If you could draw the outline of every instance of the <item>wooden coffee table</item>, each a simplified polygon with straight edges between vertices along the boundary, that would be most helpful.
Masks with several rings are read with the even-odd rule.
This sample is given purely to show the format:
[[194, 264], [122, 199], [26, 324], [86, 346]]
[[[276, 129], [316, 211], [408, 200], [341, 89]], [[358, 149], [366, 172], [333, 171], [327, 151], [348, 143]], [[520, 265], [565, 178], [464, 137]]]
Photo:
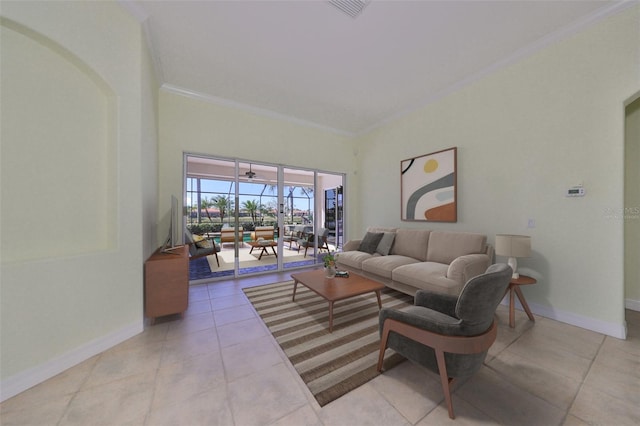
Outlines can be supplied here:
[[381, 290], [385, 288], [385, 285], [356, 274], [350, 272], [349, 278], [327, 278], [323, 269], [313, 271], [293, 274], [290, 276], [294, 281], [294, 285], [292, 301], [295, 300], [296, 291], [298, 283], [302, 284], [322, 297], [329, 302], [329, 332], [332, 332], [333, 318], [333, 308], [334, 302], [356, 296], [371, 292], [375, 292], [377, 298], [379, 309], [382, 307], [380, 294]]

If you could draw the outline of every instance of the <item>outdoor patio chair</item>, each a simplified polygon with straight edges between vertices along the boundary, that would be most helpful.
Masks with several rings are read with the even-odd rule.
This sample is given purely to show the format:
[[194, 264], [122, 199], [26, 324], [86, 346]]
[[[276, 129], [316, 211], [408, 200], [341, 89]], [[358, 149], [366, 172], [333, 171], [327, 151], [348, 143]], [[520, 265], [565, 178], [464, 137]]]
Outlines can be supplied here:
[[296, 243], [298, 252], [300, 250], [300, 246], [298, 244], [298, 240], [308, 233], [311, 232], [313, 228], [310, 226], [301, 225], [297, 225], [290, 231], [286, 231], [282, 239], [284, 243], [289, 242], [289, 249], [293, 249], [292, 243]]
[[234, 227], [226, 227], [221, 229], [220, 242], [220, 244], [229, 243], [235, 243], [236, 239], [236, 228]]
[[[318, 232], [317, 240], [318, 246], [318, 251], [325, 250], [330, 251], [328, 245], [328, 240], [329, 230], [325, 228], [320, 228]], [[303, 247], [305, 248], [304, 257], [306, 257], [308, 248], [314, 246], [314, 233], [309, 233], [298, 239], [297, 243], [300, 248]]]
[[275, 230], [273, 226], [258, 226], [252, 231], [251, 236], [252, 241], [257, 241], [261, 238], [265, 240], [275, 240]]
[[190, 261], [199, 258], [214, 255], [218, 266], [220, 266], [219, 259], [217, 254], [220, 250], [220, 246], [214, 242], [213, 237], [205, 237], [192, 234], [190, 230], [185, 229], [185, 241], [189, 247]]

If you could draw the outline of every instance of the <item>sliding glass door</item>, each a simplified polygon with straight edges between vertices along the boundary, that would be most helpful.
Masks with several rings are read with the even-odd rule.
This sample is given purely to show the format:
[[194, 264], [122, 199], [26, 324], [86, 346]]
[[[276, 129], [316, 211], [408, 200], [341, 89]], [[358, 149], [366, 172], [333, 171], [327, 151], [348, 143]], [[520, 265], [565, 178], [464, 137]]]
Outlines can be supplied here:
[[314, 261], [315, 257], [309, 255], [308, 240], [312, 239], [315, 210], [314, 172], [284, 167], [283, 172], [283, 207], [282, 211], [283, 247], [283, 268], [289, 268], [308, 264]]
[[213, 256], [190, 261], [190, 281], [260, 273], [311, 266], [321, 262], [325, 253], [339, 249], [341, 242], [339, 235], [343, 235], [341, 209], [339, 221], [336, 215], [337, 196], [328, 206], [326, 195], [327, 191], [336, 192], [339, 187], [341, 204], [344, 175], [234, 159], [225, 159], [187, 154], [185, 158], [185, 198], [186, 226], [193, 234], [215, 243], [219, 249], [217, 259]]
[[274, 271], [278, 269], [277, 262], [278, 213], [277, 209], [278, 167], [264, 164], [257, 164], [245, 162], [238, 162], [237, 186], [238, 190], [235, 196], [234, 211], [235, 227], [239, 230], [237, 242], [234, 248], [237, 262], [237, 273], [241, 275], [260, 272]]

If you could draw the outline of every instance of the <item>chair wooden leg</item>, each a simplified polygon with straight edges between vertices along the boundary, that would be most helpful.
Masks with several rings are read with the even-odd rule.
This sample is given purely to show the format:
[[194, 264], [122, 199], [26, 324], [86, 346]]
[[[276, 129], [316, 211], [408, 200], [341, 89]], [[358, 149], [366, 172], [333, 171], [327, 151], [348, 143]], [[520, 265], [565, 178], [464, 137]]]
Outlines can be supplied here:
[[446, 364], [443, 350], [435, 349], [440, 378], [443, 391], [448, 410], [449, 417], [452, 419], [455, 419], [452, 402], [450, 387], [452, 380], [448, 377], [446, 369]]
[[218, 268], [220, 266], [219, 259], [217, 252], [217, 250], [215, 251], [214, 252]]
[[381, 373], [382, 371], [384, 356], [387, 347], [387, 343], [389, 334], [389, 329], [387, 321], [385, 321], [381, 338], [379, 356], [378, 358], [377, 371]]
[[[450, 419], [455, 419], [453, 408], [452, 399], [450, 390], [453, 380], [449, 378], [447, 373], [444, 352], [439, 349], [435, 349], [436, 356], [444, 397], [447, 404], [448, 411]], [[388, 336], [392, 328], [396, 331], [392, 321], [386, 320], [383, 325], [383, 329], [381, 337], [380, 350], [378, 359], [377, 370], [378, 372], [382, 372], [383, 361], [385, 352], [387, 347]]]

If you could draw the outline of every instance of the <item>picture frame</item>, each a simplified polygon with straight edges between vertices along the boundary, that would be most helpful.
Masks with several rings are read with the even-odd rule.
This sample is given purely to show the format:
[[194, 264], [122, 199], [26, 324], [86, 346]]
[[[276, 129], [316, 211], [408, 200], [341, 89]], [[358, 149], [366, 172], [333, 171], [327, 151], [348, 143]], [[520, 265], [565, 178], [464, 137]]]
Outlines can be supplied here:
[[457, 222], [457, 147], [454, 147], [417, 157], [402, 160], [400, 164], [401, 174], [401, 221]]

